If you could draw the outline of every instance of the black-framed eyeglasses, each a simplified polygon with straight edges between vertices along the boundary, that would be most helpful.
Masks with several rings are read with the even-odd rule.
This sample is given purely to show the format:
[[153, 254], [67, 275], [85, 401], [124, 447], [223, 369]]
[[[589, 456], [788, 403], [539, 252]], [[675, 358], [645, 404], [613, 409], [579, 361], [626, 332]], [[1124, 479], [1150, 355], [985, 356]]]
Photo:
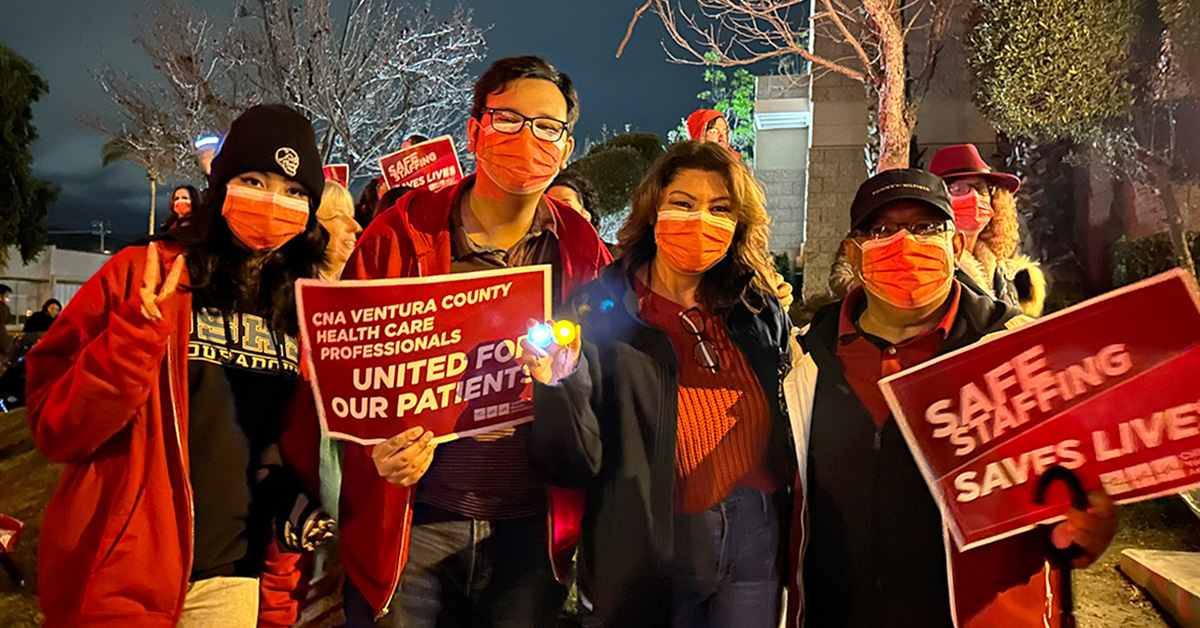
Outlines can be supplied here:
[[902, 231], [907, 231], [914, 236], [928, 236], [939, 235], [953, 230], [953, 222], [947, 221], [927, 220], [904, 224], [881, 222], [864, 229], [857, 230], [852, 234], [856, 237], [874, 240], [888, 238]]
[[718, 372], [721, 367], [720, 354], [714, 344], [705, 337], [707, 322], [699, 308], [694, 307], [679, 313], [681, 326], [686, 332], [696, 337], [697, 341], [693, 348], [693, 355], [698, 365], [714, 373]]
[[980, 195], [991, 197], [995, 190], [995, 187], [983, 181], [978, 181], [971, 183], [961, 180], [957, 180], [949, 183], [947, 186], [950, 195], [954, 197], [963, 196], [974, 190]]
[[530, 118], [511, 110], [505, 109], [487, 108], [485, 114], [491, 116], [491, 127], [501, 134], [518, 135], [527, 124], [530, 128], [535, 138], [545, 142], [556, 142], [563, 138], [568, 131], [567, 122], [548, 117], [538, 117]]

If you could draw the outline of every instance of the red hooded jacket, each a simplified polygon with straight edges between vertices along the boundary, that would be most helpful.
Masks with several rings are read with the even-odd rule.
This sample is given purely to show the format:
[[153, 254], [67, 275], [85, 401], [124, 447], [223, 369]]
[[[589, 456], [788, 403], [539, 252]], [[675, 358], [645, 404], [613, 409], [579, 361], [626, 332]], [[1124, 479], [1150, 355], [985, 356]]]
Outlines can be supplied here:
[[[340, 547], [347, 574], [378, 615], [385, 612], [399, 581], [406, 560], [415, 489], [391, 484], [378, 474], [367, 448], [346, 442], [339, 512]], [[450, 212], [459, 198], [475, 184], [473, 175], [452, 187], [433, 192], [421, 189], [405, 195], [396, 205], [378, 216], [366, 229], [343, 273], [343, 279], [372, 279], [429, 276], [450, 273], [451, 260]], [[595, 277], [612, 259], [592, 225], [578, 213], [548, 197], [556, 218], [564, 297]], [[299, 469], [310, 492], [320, 485], [317, 471], [319, 426], [310, 390], [303, 386], [291, 413], [295, 422], [286, 432], [281, 442], [285, 459]], [[583, 506], [582, 493], [550, 487], [548, 508], [549, 550], [556, 574], [562, 581], [568, 577], [571, 557], [579, 537]]]
[[[181, 291], [162, 304], [164, 318], [155, 324], [141, 315], [139, 294], [146, 262], [146, 247], [128, 247], [119, 253], [82, 287], [52, 327], [27, 355], [28, 420], [35, 444], [50, 460], [67, 465], [45, 510], [39, 549], [39, 600], [47, 628], [174, 627], [181, 615], [193, 558], [192, 496], [189, 475], [187, 354], [192, 306], [191, 294]], [[181, 249], [176, 243], [160, 242], [160, 277], [164, 277]], [[265, 598], [287, 605], [287, 591], [265, 589]]]

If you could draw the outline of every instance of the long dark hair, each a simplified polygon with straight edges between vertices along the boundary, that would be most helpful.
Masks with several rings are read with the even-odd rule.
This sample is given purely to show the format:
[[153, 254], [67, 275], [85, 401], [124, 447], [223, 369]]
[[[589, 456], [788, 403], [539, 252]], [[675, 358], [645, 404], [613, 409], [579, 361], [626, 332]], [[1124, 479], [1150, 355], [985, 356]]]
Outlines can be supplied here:
[[737, 225], [731, 246], [726, 257], [704, 273], [697, 291], [697, 300], [709, 309], [716, 311], [730, 308], [742, 299], [744, 290], [748, 287], [763, 298], [775, 295], [771, 279], [774, 268], [768, 253], [768, 243], [770, 219], [765, 209], [765, 196], [762, 186], [727, 148], [711, 142], [684, 141], [674, 145], [656, 161], [633, 194], [631, 214], [618, 232], [618, 240], [621, 256], [617, 262], [625, 272], [631, 274], [652, 261], [657, 253], [654, 224], [664, 192], [681, 170], [693, 169], [717, 173], [724, 178], [731, 197], [731, 206]]
[[194, 202], [191, 219], [184, 225], [154, 239], [175, 240], [183, 245], [190, 278], [189, 287], [195, 308], [214, 308], [227, 315], [235, 311], [254, 314], [264, 318], [274, 332], [295, 335], [299, 333], [294, 284], [298, 278], [318, 278], [324, 265], [329, 235], [316, 219], [320, 197], [309, 197], [309, 214], [306, 230], [259, 262], [257, 253], [246, 249], [237, 243], [221, 213], [225, 198], [225, 185], [207, 189], [198, 203]]
[[171, 195], [171, 204], [168, 208], [168, 217], [158, 229], [162, 231], [167, 231], [181, 225], [185, 217], [179, 215], [174, 212], [174, 195], [181, 189], [186, 190], [193, 205], [193, 207], [199, 203], [200, 195], [196, 188], [191, 185], [180, 185], [173, 189]]

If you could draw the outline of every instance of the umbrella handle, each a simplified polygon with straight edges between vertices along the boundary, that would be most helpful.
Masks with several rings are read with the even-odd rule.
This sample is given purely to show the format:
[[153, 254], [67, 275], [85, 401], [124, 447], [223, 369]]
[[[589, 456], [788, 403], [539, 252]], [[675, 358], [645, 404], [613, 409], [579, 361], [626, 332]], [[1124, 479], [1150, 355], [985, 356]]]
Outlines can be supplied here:
[[[1046, 469], [1040, 477], [1034, 487], [1033, 498], [1034, 503], [1040, 505], [1044, 504], [1046, 492], [1050, 485], [1057, 481], [1061, 481], [1067, 485], [1072, 506], [1079, 510], [1087, 510], [1089, 503], [1087, 493], [1077, 475], [1072, 471], [1060, 465], [1055, 465]], [[1059, 549], [1050, 542], [1049, 555], [1053, 558], [1066, 565], [1084, 553], [1083, 548], [1073, 543], [1065, 549]]]

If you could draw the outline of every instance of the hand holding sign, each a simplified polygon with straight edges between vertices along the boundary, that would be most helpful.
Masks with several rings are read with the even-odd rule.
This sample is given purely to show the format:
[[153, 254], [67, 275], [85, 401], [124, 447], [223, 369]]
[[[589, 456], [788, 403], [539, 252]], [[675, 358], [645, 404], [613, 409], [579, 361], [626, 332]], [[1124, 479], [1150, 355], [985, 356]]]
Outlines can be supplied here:
[[379, 475], [394, 484], [401, 486], [411, 486], [417, 483], [429, 469], [436, 446], [432, 441], [434, 433], [419, 427], [413, 427], [371, 448], [371, 456]]
[[[544, 325], [540, 325], [531, 318], [528, 323], [530, 327], [530, 333], [522, 342], [522, 359], [532, 378], [545, 385], [556, 385], [575, 370], [579, 361], [581, 342], [578, 325], [567, 321], [549, 321]], [[548, 336], [543, 339], [538, 336]]]
[[1110, 542], [1115, 525], [1110, 502], [1127, 503], [1177, 493], [1200, 485], [1200, 401], [1196, 392], [1200, 382], [1200, 296], [1189, 273], [1177, 270], [1140, 282], [882, 380], [879, 384], [960, 549], [965, 551], [1065, 517], [1062, 499], [1031, 503], [1027, 489], [1055, 464], [1075, 472], [1087, 486], [1102, 486], [1111, 498], [1095, 497], [1088, 512], [1073, 509], [1055, 535], [1060, 545], [1071, 539], [1095, 558]]
[[1089, 491], [1088, 496], [1089, 506], [1087, 510], [1069, 509], [1066, 520], [1055, 527], [1051, 535], [1051, 539], [1055, 546], [1061, 549], [1065, 549], [1073, 544], [1083, 549], [1084, 553], [1071, 562], [1073, 566], [1079, 568], [1087, 567], [1100, 557], [1112, 542], [1117, 529], [1116, 505], [1112, 498], [1103, 491]]

